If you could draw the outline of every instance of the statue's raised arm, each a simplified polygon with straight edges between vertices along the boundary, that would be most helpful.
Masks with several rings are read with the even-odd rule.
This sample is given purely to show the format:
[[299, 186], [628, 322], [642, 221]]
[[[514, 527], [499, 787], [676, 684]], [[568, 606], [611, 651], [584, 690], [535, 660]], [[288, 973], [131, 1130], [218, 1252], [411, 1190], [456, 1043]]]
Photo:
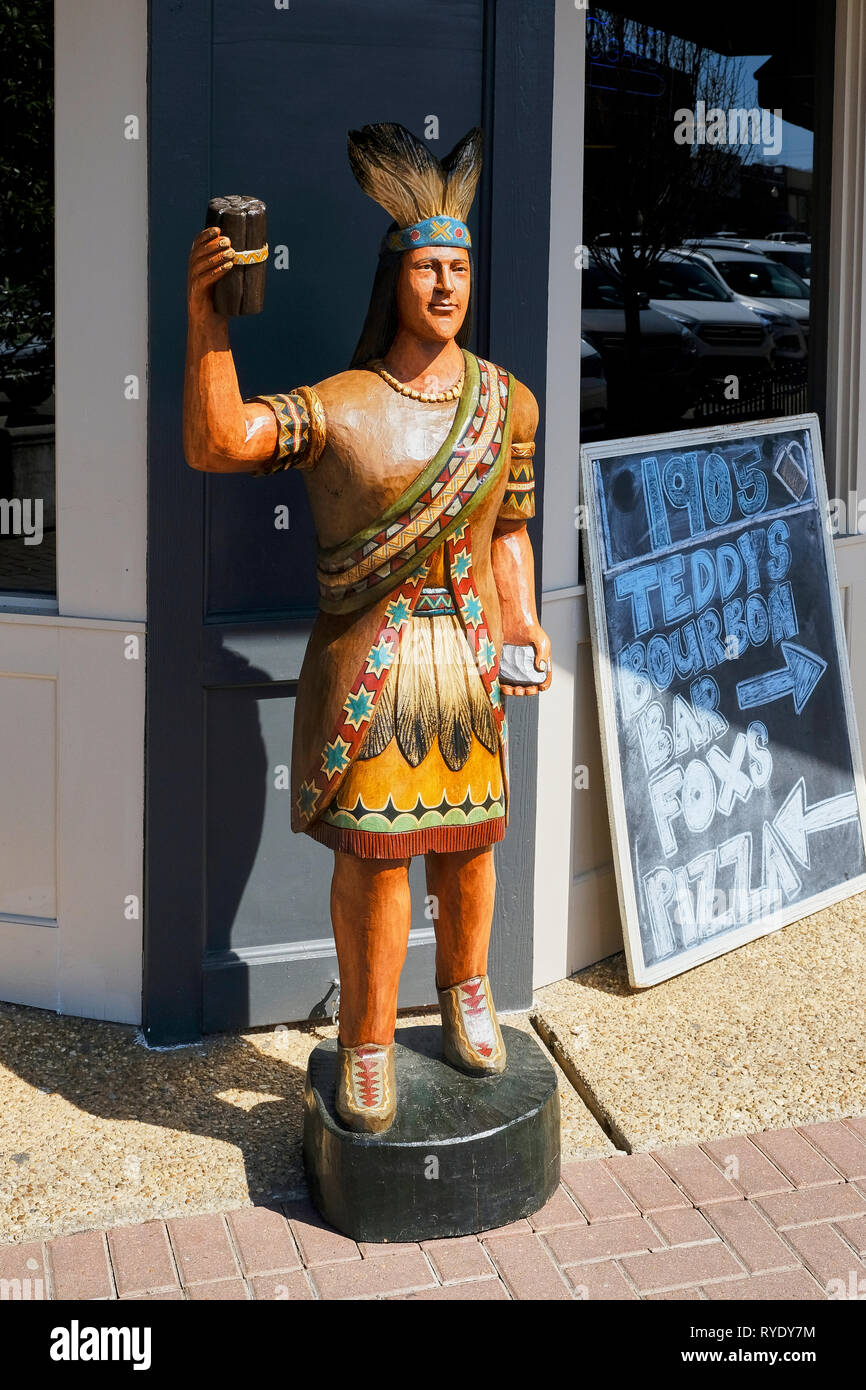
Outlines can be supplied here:
[[230, 345], [227, 317], [216, 310], [213, 300], [214, 286], [232, 270], [235, 253], [228, 238], [216, 227], [207, 227], [196, 236], [190, 253], [188, 276], [188, 328], [183, 416], [184, 448], [187, 463], [196, 470], [221, 473], [258, 472], [273, 458], [277, 446], [278, 430], [274, 413], [266, 404], [242, 401]]

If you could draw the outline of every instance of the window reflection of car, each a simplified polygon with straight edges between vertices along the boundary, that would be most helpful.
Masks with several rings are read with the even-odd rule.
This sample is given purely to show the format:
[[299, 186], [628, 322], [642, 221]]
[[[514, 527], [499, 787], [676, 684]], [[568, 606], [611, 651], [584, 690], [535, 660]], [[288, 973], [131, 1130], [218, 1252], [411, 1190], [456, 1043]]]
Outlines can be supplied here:
[[[743, 321], [750, 325], [748, 332], [754, 336], [754, 319], [763, 325], [761, 360], [751, 365], [765, 366], [769, 363], [805, 363], [808, 348], [806, 333], [793, 316], [759, 300], [751, 303], [744, 297], [738, 296], [727, 286], [713, 263], [698, 251], [684, 249], [665, 253], [655, 269], [657, 280], [653, 293], [658, 290], [659, 307], [664, 307], [666, 312], [673, 312], [673, 307], [663, 302], [680, 291], [690, 302], [681, 304], [679, 311], [690, 315], [696, 312], [695, 305], [707, 301], [716, 302], [721, 295], [730, 310], [740, 315]], [[716, 355], [721, 359], [723, 355], [723, 337], [712, 323], [706, 335], [695, 329], [700, 338], [718, 338]], [[719, 364], [709, 360], [707, 366], [719, 371]]]
[[[678, 418], [694, 399], [699, 351], [697, 341], [688, 327], [652, 308], [643, 294], [639, 310], [640, 336], [635, 345], [640, 386], [647, 386], [646, 409]], [[632, 379], [632, 362], [626, 337], [626, 317], [621, 281], [616, 272], [591, 259], [582, 276], [581, 337], [600, 355], [607, 383], [612, 390], [637, 389], [638, 383]]]
[[774, 351], [774, 339], [769, 318], [757, 315], [747, 306], [740, 303], [715, 274], [689, 253], [674, 251], [664, 254], [647, 273], [645, 283], [651, 306], [690, 328], [698, 341], [703, 374], [722, 377], [730, 372], [769, 369]]
[[785, 266], [796, 273], [810, 289], [811, 283], [811, 262], [812, 256], [811, 243], [805, 242], [797, 244], [771, 243], [762, 244], [757, 242], [757, 249], [762, 251], [769, 258]]
[[607, 420], [607, 383], [601, 356], [595, 348], [585, 339], [581, 337], [580, 420], [580, 438], [585, 441], [593, 438], [605, 428]]
[[784, 241], [760, 238], [735, 237], [731, 234], [720, 234], [714, 237], [702, 238], [686, 244], [698, 249], [707, 250], [711, 248], [734, 249], [756, 252], [790, 269], [803, 280], [804, 284], [810, 287], [812, 249], [810, 240], [798, 236], [794, 239]]
[[756, 310], [770, 309], [796, 321], [808, 343], [809, 323], [809, 288], [797, 273], [758, 252], [704, 245], [695, 249], [694, 254], [716, 271], [726, 285], [741, 302]]
[[54, 376], [54, 343], [35, 338], [22, 345], [15, 345], [0, 340], [0, 390], [6, 397], [9, 403], [17, 407], [33, 407], [43, 403], [52, 391]]

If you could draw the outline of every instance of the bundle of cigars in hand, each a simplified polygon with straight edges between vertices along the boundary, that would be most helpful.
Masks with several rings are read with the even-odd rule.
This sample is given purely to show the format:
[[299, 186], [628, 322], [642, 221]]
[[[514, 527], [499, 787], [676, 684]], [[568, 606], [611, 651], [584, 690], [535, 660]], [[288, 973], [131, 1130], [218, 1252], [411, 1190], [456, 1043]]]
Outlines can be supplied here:
[[219, 226], [220, 234], [228, 237], [235, 252], [259, 254], [259, 258], [236, 261], [233, 267], [214, 287], [214, 308], [220, 313], [230, 316], [255, 314], [263, 310], [267, 257], [267, 206], [259, 199], [244, 194], [212, 198], [208, 205], [205, 226]]

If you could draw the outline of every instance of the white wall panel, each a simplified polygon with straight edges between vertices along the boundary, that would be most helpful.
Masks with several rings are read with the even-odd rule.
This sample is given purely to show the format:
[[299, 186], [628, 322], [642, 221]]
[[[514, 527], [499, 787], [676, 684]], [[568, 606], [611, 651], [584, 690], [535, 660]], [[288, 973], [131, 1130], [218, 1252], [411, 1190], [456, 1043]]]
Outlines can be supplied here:
[[56, 746], [56, 685], [52, 679], [15, 675], [0, 670], [0, 857], [0, 914], [51, 919], [56, 918], [56, 801], [57, 789]]
[[143, 625], [7, 614], [0, 622], [0, 747], [5, 789], [0, 809], [0, 999], [129, 1023], [140, 1019], [144, 688], [145, 649]]
[[835, 541], [834, 549], [849, 659], [857, 723], [862, 747], [866, 747], [866, 644], [862, 638], [866, 625], [866, 537], [858, 535]]
[[826, 447], [828, 494], [842, 499], [848, 508], [853, 494], [854, 505], [849, 528], [853, 529], [858, 497], [866, 497], [866, 425], [861, 406], [866, 397], [866, 296], [863, 289], [866, 272], [866, 176], [866, 6], [862, 0], [837, 0], [830, 239], [829, 336]]
[[[55, 0], [57, 368], [57, 523], [59, 612], [69, 615], [144, 619], [145, 608], [147, 412], [147, 4], [140, 0]], [[138, 379], [138, 399], [126, 399], [125, 381], [132, 375]], [[138, 120], [138, 139], [126, 138], [135, 131], [128, 117]]]
[[59, 1011], [58, 980], [59, 933], [56, 928], [0, 919], [0, 998], [12, 1002], [55, 1011]]
[[556, 0], [548, 315], [547, 394], [541, 405], [545, 415], [544, 547], [541, 570], [544, 599], [541, 618], [553, 645], [554, 669], [552, 687], [540, 697], [534, 919], [534, 985], [539, 986], [566, 974], [572, 912], [572, 848], [575, 687], [578, 662], [589, 656], [588, 647], [578, 654], [578, 535], [574, 520], [579, 499], [580, 321], [580, 272], [575, 266], [575, 248], [581, 236], [584, 41], [586, 12], [576, 8], [572, 0]]
[[[140, 1021], [143, 797], [147, 318], [147, 5], [140, 0], [55, 0], [57, 365], [57, 449], [58, 617], [23, 595], [0, 614], [0, 755], [4, 784], [0, 807], [0, 999], [130, 1023]], [[137, 377], [138, 399], [126, 399], [125, 378]]]

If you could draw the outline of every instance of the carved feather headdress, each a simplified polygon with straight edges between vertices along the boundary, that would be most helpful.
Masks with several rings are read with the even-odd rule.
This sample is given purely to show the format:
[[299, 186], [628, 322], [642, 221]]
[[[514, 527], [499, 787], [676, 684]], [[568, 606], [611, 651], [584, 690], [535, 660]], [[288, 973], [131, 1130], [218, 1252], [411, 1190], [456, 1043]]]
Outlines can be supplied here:
[[379, 123], [348, 133], [348, 150], [351, 167], [360, 187], [389, 213], [398, 226], [387, 244], [394, 250], [438, 244], [470, 247], [471, 239], [466, 222], [481, 172], [483, 133], [477, 128], [470, 131], [441, 161], [405, 127], [391, 123]]

